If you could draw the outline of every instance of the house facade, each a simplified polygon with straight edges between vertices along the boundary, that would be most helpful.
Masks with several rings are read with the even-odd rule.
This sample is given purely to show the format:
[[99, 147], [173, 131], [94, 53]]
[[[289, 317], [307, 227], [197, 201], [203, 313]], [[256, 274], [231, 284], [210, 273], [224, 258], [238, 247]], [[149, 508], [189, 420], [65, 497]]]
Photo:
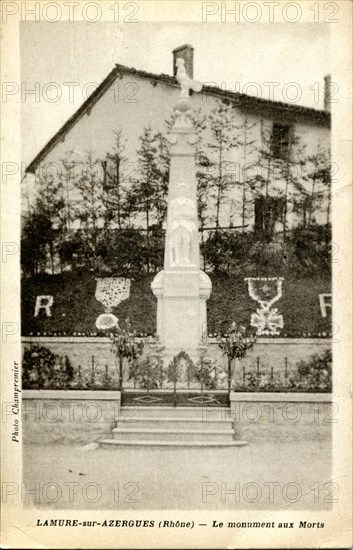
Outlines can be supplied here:
[[[319, 110], [292, 104], [272, 101], [224, 90], [206, 84], [200, 94], [193, 94], [195, 117], [204, 117], [206, 124], [202, 136], [206, 148], [212, 137], [207, 118], [224, 104], [234, 115], [234, 145], [225, 149], [223, 157], [223, 174], [229, 178], [228, 190], [222, 199], [220, 222], [223, 227], [244, 225], [242, 214], [244, 196], [247, 202], [247, 229], [262, 224], [264, 215], [261, 198], [263, 194], [281, 196], [286, 188], [294, 196], [287, 213], [288, 226], [292, 226], [302, 222], [306, 216], [304, 200], [296, 206], [295, 193], [299, 183], [310, 198], [312, 192], [318, 193], [322, 185], [322, 200], [312, 217], [318, 223], [329, 222], [329, 198], [330, 192], [328, 183], [313, 175], [324, 157], [328, 163], [330, 143], [330, 126], [329, 79], [326, 78], [325, 109]], [[101, 84], [38, 154], [26, 169], [26, 184], [30, 203], [34, 200], [38, 178], [49, 173], [55, 178], [61, 173], [63, 160], [67, 159], [79, 166], [89, 153], [104, 166], [108, 155], [113, 151], [117, 132], [121, 130], [125, 146], [125, 172], [132, 182], [138, 175], [139, 168], [136, 153], [139, 147], [139, 139], [145, 126], [166, 136], [168, 129], [166, 121], [171, 119], [172, 107], [179, 93], [175, 75], [175, 64], [178, 57], [184, 57], [187, 72], [193, 78], [193, 47], [185, 45], [173, 51], [173, 76], [152, 74], [117, 64]], [[213, 161], [214, 178], [218, 177], [217, 158], [218, 150], [208, 150]], [[208, 205], [210, 218], [215, 205], [211, 198]], [[290, 176], [286, 182], [289, 166]]]

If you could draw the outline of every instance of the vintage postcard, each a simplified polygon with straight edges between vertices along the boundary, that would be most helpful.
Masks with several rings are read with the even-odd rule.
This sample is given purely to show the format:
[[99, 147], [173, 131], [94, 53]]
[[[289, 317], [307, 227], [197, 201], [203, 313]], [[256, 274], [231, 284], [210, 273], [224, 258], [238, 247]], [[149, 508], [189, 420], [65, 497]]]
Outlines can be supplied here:
[[1, 2], [2, 70], [1, 258], [2, 418], [1, 542], [3, 548], [278, 548], [352, 548], [352, 53], [352, 3], [348, 1], [148, 1], [26, 1]]

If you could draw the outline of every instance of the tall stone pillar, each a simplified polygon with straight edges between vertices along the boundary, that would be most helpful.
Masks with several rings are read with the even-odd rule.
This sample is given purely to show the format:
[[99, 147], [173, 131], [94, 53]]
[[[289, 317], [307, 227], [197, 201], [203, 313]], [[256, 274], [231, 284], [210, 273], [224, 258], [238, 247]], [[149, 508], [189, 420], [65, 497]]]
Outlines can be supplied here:
[[202, 86], [189, 78], [186, 74], [183, 60], [178, 58], [178, 68], [177, 79], [181, 86], [181, 93], [175, 105], [176, 120], [168, 138], [171, 145], [171, 155], [164, 265], [164, 269], [156, 275], [151, 285], [152, 290], [157, 299], [157, 333], [165, 349], [165, 356], [167, 361], [181, 351], [185, 351], [195, 362], [199, 357], [199, 348], [207, 329], [206, 302], [211, 292], [211, 280], [200, 268], [200, 260], [198, 226], [197, 187], [195, 157], [196, 149], [196, 136], [190, 116], [191, 101], [189, 95], [189, 90], [200, 91]]

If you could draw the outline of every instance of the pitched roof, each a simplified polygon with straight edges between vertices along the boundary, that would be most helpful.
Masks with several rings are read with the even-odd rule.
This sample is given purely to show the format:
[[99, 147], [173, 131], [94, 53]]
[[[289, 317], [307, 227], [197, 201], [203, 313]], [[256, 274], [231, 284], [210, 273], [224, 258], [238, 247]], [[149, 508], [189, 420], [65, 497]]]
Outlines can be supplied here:
[[[317, 124], [328, 127], [330, 127], [331, 121], [331, 116], [329, 112], [303, 106], [281, 102], [274, 101], [236, 92], [221, 89], [214, 86], [205, 85], [202, 92], [233, 103], [243, 110], [252, 113], [268, 111], [275, 113], [279, 117], [290, 117], [294, 119], [298, 118], [313, 121]], [[33, 173], [44, 158], [67, 133], [81, 117], [91, 110], [95, 104], [118, 77], [124, 74], [132, 74], [136, 76], [154, 81], [156, 83], [160, 82], [173, 87], [179, 87], [175, 77], [164, 74], [155, 74], [118, 64], [116, 64], [114, 68], [79, 108], [47, 143], [27, 167], [26, 172]]]

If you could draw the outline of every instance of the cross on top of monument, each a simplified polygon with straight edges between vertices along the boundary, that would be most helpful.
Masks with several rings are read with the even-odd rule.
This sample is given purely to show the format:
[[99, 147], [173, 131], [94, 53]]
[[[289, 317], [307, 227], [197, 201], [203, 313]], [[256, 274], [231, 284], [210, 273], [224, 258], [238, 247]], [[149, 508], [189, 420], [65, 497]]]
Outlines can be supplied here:
[[191, 89], [195, 92], [200, 92], [202, 88], [202, 83], [198, 81], [190, 79], [186, 72], [184, 58], [178, 58], [176, 62], [177, 68], [176, 79], [181, 87], [181, 92], [179, 97], [184, 98], [189, 98], [189, 93]]

